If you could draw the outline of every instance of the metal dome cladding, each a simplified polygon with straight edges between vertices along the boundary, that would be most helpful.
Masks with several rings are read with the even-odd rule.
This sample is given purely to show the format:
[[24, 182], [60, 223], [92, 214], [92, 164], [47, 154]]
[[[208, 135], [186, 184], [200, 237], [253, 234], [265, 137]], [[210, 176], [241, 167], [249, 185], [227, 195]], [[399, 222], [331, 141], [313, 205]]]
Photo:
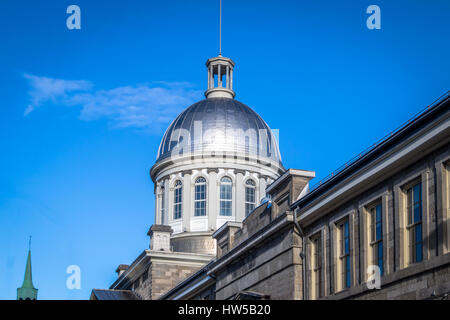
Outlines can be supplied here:
[[200, 101], [187, 108], [174, 120], [166, 131], [159, 147], [157, 158], [157, 162], [173, 156], [186, 155], [194, 153], [212, 152], [236, 154], [274, 161], [281, 164], [281, 158], [278, 143], [270, 128], [260, 116], [248, 106], [236, 100], [229, 98], [209, 98]]

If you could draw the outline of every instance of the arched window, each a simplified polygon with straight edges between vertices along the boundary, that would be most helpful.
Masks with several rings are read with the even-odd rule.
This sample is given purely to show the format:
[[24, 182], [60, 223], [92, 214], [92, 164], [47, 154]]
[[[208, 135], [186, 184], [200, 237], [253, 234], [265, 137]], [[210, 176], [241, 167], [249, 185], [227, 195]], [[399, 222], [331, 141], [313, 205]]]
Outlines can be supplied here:
[[182, 192], [183, 188], [182, 183], [180, 180], [177, 180], [175, 184], [174, 193], [174, 219], [180, 219], [182, 216]]
[[246, 181], [245, 188], [245, 213], [246, 217], [248, 215], [254, 210], [256, 201], [255, 192], [256, 187], [255, 186], [255, 182], [250, 179]]
[[196, 179], [195, 184], [195, 195], [194, 204], [195, 206], [194, 211], [194, 215], [197, 216], [206, 216], [206, 180], [204, 177], [200, 177]]
[[164, 224], [165, 222], [165, 188], [163, 187], [161, 187], [160, 192], [161, 195], [160, 210], [161, 224]]
[[231, 216], [232, 214], [232, 182], [231, 178], [227, 177], [223, 177], [220, 181], [220, 215], [223, 216]]

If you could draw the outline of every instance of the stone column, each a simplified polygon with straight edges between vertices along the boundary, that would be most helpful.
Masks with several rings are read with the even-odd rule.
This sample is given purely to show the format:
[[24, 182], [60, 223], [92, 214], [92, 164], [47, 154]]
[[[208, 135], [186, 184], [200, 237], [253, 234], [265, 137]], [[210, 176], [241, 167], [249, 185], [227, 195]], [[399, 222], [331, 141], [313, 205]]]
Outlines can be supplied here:
[[245, 172], [241, 170], [235, 170], [235, 177], [236, 177], [234, 182], [235, 184], [235, 194], [233, 194], [234, 208], [235, 206], [234, 212], [235, 210], [235, 220], [239, 222], [243, 221], [245, 217], [245, 195], [244, 178]]
[[208, 76], [207, 85], [207, 89], [210, 89], [211, 85], [210, 87], [211, 76], [210, 73], [211, 75], [211, 69], [212, 68], [208, 67]]
[[226, 88], [229, 89], [229, 67], [227, 64], [226, 69]]
[[222, 87], [222, 83], [221, 70], [221, 66], [219, 63], [218, 68], [218, 87]]
[[396, 255], [395, 256], [395, 269], [401, 269], [407, 266], [407, 262], [405, 248], [405, 239], [406, 239], [404, 231], [405, 222], [404, 219], [404, 209], [402, 193], [403, 193], [402, 189], [398, 186], [394, 186], [393, 192], [393, 196], [395, 203], [395, 219], [394, 217], [395, 225], [395, 236], [394, 243]]
[[[384, 274], [388, 274], [392, 272], [391, 266], [391, 262], [393, 255], [391, 244], [393, 241], [391, 230], [391, 218], [389, 215], [390, 210], [389, 207], [389, 201], [390, 193], [387, 189], [382, 196], [382, 233], [384, 237], [383, 242], [383, 250], [384, 270]], [[362, 273], [363, 275], [367, 273], [367, 269], [362, 268]], [[361, 237], [364, 235], [360, 235]], [[365, 279], [364, 277], [361, 279]]]
[[357, 214], [358, 212], [356, 208], [354, 208], [349, 215], [349, 229], [351, 242], [350, 246], [351, 264], [351, 282], [352, 286], [360, 284], [359, 279], [360, 270], [359, 257], [359, 244], [358, 223], [359, 223]]
[[192, 213], [191, 210], [191, 172], [185, 172], [183, 173], [183, 177], [182, 208], [182, 217], [183, 225], [182, 223], [183, 231], [190, 231], [190, 218]]
[[163, 200], [165, 203], [164, 207], [165, 209], [164, 216], [164, 220], [161, 221], [161, 224], [168, 224], [169, 206], [170, 205], [169, 200], [169, 179], [164, 179], [163, 186], [164, 184], [164, 196]]
[[208, 213], [207, 211], [208, 219], [208, 227], [211, 231], [211, 229], [216, 229], [217, 209], [218, 196], [217, 177], [218, 169], [208, 169], [207, 173], [208, 175], [208, 182], [207, 199], [207, 203]]
[[214, 66], [212, 65], [210, 65], [210, 88], [214, 88], [215, 84], [214, 83]]
[[154, 195], [155, 193], [155, 215], [154, 213], [155, 220], [155, 224], [160, 224], [160, 213], [159, 215], [160, 209], [160, 184], [158, 181], [156, 184]]
[[230, 78], [230, 88], [228, 89], [233, 90], [233, 69], [231, 69]]
[[423, 173], [421, 178], [422, 186], [422, 241], [423, 245], [422, 248], [422, 252], [423, 260], [429, 260], [435, 251], [435, 239], [433, 236], [436, 232], [434, 223], [432, 223], [431, 209], [431, 205], [435, 205], [433, 201], [435, 197], [430, 197], [429, 191], [430, 189], [430, 179], [431, 173], [429, 169]]
[[329, 271], [329, 264], [331, 263], [329, 260], [329, 254], [330, 246], [329, 248], [330, 240], [329, 230], [327, 226], [325, 226], [322, 233], [323, 237], [322, 246], [323, 250], [322, 253], [322, 262], [323, 260], [322, 268], [323, 290], [324, 295], [328, 295], [331, 294], [329, 290], [330, 285], [329, 283], [330, 279], [328, 275]]

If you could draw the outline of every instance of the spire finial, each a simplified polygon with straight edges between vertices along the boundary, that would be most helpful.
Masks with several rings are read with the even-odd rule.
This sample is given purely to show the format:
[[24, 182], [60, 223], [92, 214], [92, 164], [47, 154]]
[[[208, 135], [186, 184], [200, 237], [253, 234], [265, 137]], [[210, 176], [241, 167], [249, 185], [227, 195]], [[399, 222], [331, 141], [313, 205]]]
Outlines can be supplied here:
[[221, 49], [222, 31], [222, 0], [219, 0], [220, 4], [219, 5], [220, 9], [219, 7], [219, 56], [221, 56]]
[[36, 300], [37, 298], [37, 291], [38, 291], [34, 286], [32, 280], [31, 254], [31, 235], [29, 238], [29, 249], [27, 259], [25, 272], [24, 279], [23, 283], [21, 287], [17, 289], [17, 300]]
[[216, 57], [208, 59], [206, 63], [208, 71], [208, 88], [205, 94], [206, 98], [234, 98], [235, 94], [233, 90], [233, 74], [234, 62], [229, 58], [223, 57], [221, 54], [222, 28], [222, 0], [219, 0], [219, 55]]

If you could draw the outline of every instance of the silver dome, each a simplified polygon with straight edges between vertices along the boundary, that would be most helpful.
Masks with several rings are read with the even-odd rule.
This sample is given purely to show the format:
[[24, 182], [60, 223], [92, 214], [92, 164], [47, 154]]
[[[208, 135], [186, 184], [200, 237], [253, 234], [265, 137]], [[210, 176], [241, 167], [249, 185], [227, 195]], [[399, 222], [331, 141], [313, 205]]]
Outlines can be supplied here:
[[239, 154], [244, 156], [273, 161], [281, 165], [281, 158], [277, 141], [269, 127], [259, 115], [246, 105], [236, 100], [229, 98], [208, 98], [192, 105], [183, 111], [172, 123], [166, 131], [159, 147], [157, 158], [157, 162], [175, 155], [209, 152], [226, 153], [233, 155]]

